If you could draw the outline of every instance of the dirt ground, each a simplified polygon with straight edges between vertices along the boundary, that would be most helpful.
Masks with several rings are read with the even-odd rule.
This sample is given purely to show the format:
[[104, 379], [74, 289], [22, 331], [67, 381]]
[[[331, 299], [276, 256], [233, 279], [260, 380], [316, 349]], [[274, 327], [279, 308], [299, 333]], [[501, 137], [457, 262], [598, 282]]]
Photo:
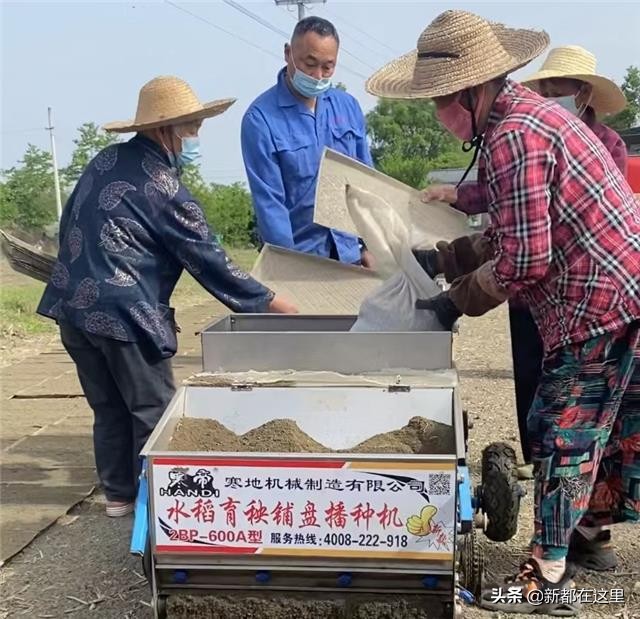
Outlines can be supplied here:
[[[507, 313], [501, 308], [482, 318], [463, 322], [455, 347], [456, 362], [459, 368], [463, 403], [468, 410], [474, 426], [470, 431], [469, 448], [472, 473], [477, 481], [483, 447], [495, 440], [505, 440], [516, 447], [519, 443], [514, 400]], [[619, 566], [616, 571], [601, 574], [577, 572], [576, 587], [592, 590], [624, 589], [625, 605], [584, 604], [581, 616], [590, 618], [617, 617], [624, 619], [640, 619], [640, 526], [619, 525], [614, 528], [613, 537], [619, 555]], [[521, 506], [519, 532], [507, 544], [491, 542], [480, 534], [485, 560], [485, 582], [490, 585], [503, 581], [505, 576], [514, 574], [522, 561], [527, 558], [526, 550], [533, 532], [533, 483], [522, 482], [527, 492]], [[464, 616], [475, 619], [507, 616], [499, 613], [492, 613], [473, 608], [466, 608]]]
[[[54, 340], [53, 328], [51, 333], [38, 334], [24, 337], [0, 331], [0, 368], [11, 365], [45, 350]], [[44, 285], [28, 278], [12, 270], [4, 257], [0, 255], [0, 296], [8, 287], [15, 288], [33, 288], [44, 289]]]
[[[0, 571], [0, 618], [13, 617], [150, 618], [148, 590], [142, 578], [139, 560], [128, 553], [131, 518], [111, 520], [104, 517], [100, 496], [96, 496], [77, 507], [68, 516], [45, 532]], [[500, 309], [483, 318], [464, 321], [456, 339], [455, 354], [460, 372], [463, 401], [475, 424], [470, 433], [470, 464], [474, 475], [478, 473], [482, 447], [493, 441], [504, 440], [516, 445], [517, 428], [515, 418], [506, 311]], [[614, 532], [614, 539], [620, 555], [620, 566], [616, 572], [598, 575], [579, 573], [577, 586], [592, 589], [624, 588], [625, 605], [586, 605], [581, 616], [589, 618], [618, 617], [622, 619], [640, 618], [640, 528], [620, 525]], [[483, 538], [487, 583], [495, 583], [514, 571], [526, 555], [526, 549], [532, 530], [532, 485], [526, 482], [528, 494], [523, 501], [520, 530], [515, 538], [506, 544], [492, 543]], [[466, 607], [463, 616], [475, 619], [485, 619], [501, 615]], [[256, 612], [252, 619], [276, 619]], [[406, 619], [416, 616], [408, 612]]]

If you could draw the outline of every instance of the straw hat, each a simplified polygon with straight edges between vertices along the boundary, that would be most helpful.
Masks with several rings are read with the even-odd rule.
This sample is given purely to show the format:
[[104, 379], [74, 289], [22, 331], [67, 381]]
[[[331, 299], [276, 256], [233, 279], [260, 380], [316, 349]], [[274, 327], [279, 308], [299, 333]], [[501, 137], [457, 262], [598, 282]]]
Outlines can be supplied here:
[[576, 79], [592, 85], [592, 97], [590, 105], [599, 115], [616, 113], [624, 109], [627, 104], [626, 98], [620, 88], [611, 80], [596, 73], [596, 57], [590, 52], [579, 46], [570, 45], [555, 48], [550, 51], [540, 70], [521, 82], [526, 85], [545, 79], [558, 78]]
[[549, 43], [549, 36], [544, 32], [514, 29], [488, 21], [472, 13], [458, 10], [448, 10], [440, 15], [423, 31], [418, 40], [417, 49], [391, 62], [375, 73], [366, 83], [366, 89], [370, 94], [394, 99], [429, 98], [444, 96], [484, 83], [522, 67], [543, 52]]
[[139, 94], [137, 110], [135, 120], [110, 122], [102, 127], [107, 131], [121, 133], [134, 132], [169, 125], [199, 120], [219, 115], [228, 109], [237, 100], [233, 99], [217, 100], [203, 104], [199, 100], [190, 86], [182, 79], [170, 76], [161, 76], [153, 79], [142, 87]]

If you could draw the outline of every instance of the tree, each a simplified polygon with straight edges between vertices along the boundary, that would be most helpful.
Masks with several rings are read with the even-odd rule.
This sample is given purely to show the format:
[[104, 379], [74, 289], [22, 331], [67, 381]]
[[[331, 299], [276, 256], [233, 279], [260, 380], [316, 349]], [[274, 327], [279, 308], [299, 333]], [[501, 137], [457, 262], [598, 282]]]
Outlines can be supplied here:
[[53, 174], [51, 157], [49, 153], [29, 144], [19, 167], [14, 167], [4, 172], [6, 181], [2, 191], [2, 224], [20, 228], [24, 230], [41, 230], [46, 226], [56, 221], [56, 210]]
[[368, 131], [371, 141], [372, 156], [377, 168], [383, 172], [415, 188], [425, 187], [427, 175], [430, 170], [445, 167], [465, 167], [470, 159], [468, 154], [462, 152], [460, 143], [443, 128], [435, 116], [435, 107], [432, 101], [410, 101], [380, 100], [375, 108], [367, 115]]
[[0, 225], [4, 226], [7, 225], [12, 225], [16, 220], [18, 211], [10, 189], [7, 184], [3, 182], [4, 183], [0, 183]]
[[181, 180], [184, 184], [198, 201], [201, 202], [204, 197], [206, 199], [209, 188], [206, 182], [202, 177], [199, 164], [192, 164], [185, 167], [182, 172]]
[[63, 179], [69, 185], [74, 185], [77, 181], [86, 167], [97, 153], [108, 146], [119, 141], [116, 135], [102, 131], [94, 122], [88, 122], [79, 127], [79, 137], [74, 140], [75, 148], [73, 152], [70, 164], [63, 171]]
[[637, 126], [640, 121], [640, 68], [631, 65], [627, 70], [623, 83], [621, 87], [627, 101], [627, 107], [622, 111], [606, 120], [605, 123], [609, 126], [618, 131], [631, 128]]
[[347, 86], [342, 82], [338, 82], [335, 84], [335, 88], [341, 90], [345, 92], [347, 91]]
[[377, 165], [377, 169], [389, 176], [396, 179], [409, 186], [420, 189], [425, 186], [428, 173], [430, 169], [430, 165], [428, 161], [419, 157], [404, 157], [394, 151], [384, 155]]
[[202, 177], [199, 166], [191, 165], [186, 167], [183, 173], [182, 180], [202, 207], [208, 222], [215, 232], [227, 245], [235, 247], [250, 247], [254, 242], [253, 233], [254, 223], [251, 196], [242, 183], [235, 183], [229, 186], [206, 182]]
[[431, 160], [435, 158], [453, 145], [455, 140], [440, 124], [435, 116], [435, 105], [430, 101], [410, 101], [380, 100], [377, 105], [367, 116], [368, 129], [371, 139], [373, 161], [379, 161], [387, 154], [391, 152], [407, 158], [420, 157]]
[[233, 247], [250, 247], [254, 241], [253, 235], [254, 221], [252, 203], [250, 194], [242, 183], [237, 182], [230, 185], [220, 185], [212, 184], [210, 197], [205, 206], [205, 213], [213, 228], [223, 239], [226, 244]]

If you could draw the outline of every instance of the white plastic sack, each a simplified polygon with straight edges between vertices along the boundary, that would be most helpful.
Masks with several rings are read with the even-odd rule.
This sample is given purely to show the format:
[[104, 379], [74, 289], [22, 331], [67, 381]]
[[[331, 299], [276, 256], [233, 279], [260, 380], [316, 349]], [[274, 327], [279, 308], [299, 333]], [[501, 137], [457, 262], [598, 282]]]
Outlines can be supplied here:
[[347, 186], [347, 205], [352, 219], [360, 235], [375, 258], [377, 271], [385, 278], [384, 283], [365, 298], [361, 305], [358, 318], [351, 331], [440, 331], [445, 330], [433, 311], [415, 309], [416, 300], [429, 298], [441, 293], [439, 286], [426, 274], [413, 255], [411, 233], [401, 214], [401, 210], [391, 208], [384, 199], [359, 188]]

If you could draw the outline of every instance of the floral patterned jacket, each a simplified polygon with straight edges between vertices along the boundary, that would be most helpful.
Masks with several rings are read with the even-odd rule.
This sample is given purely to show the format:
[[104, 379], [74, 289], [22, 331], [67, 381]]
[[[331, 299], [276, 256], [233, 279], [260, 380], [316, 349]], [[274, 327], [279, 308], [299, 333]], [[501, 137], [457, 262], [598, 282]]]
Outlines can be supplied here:
[[215, 297], [235, 312], [265, 312], [274, 294], [234, 264], [216, 240], [208, 226], [201, 208], [184, 185], [163, 151], [156, 143], [138, 134], [127, 142], [110, 146], [98, 154], [82, 174], [64, 209], [60, 225], [60, 246], [58, 259], [37, 311], [41, 314], [93, 334], [117, 340], [148, 344], [152, 352], [162, 357], [172, 357], [177, 348], [173, 310], [169, 307], [170, 297], [182, 272], [185, 268]]

